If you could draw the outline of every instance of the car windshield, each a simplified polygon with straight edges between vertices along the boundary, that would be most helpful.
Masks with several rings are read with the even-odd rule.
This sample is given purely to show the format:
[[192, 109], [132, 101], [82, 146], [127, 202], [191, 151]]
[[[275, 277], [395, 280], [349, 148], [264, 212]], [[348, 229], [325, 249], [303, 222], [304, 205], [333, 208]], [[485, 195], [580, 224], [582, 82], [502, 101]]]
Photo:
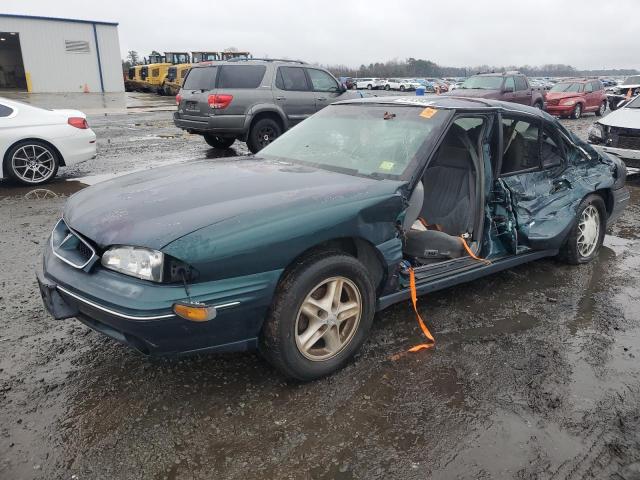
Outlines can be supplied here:
[[451, 115], [450, 111], [411, 106], [369, 104], [369, 105], [348, 104], [329, 106], [298, 125], [259, 152], [259, 156], [270, 159], [299, 163], [349, 174], [377, 178], [404, 179], [409, 177], [418, 160], [436, 142], [438, 133]]
[[629, 108], [640, 109], [640, 96], [636, 96], [629, 104], [627, 104], [626, 108]]
[[500, 89], [502, 84], [503, 78], [502, 76], [475, 76], [469, 78], [463, 82], [460, 88], [465, 89], [485, 89], [496, 90]]
[[569, 83], [559, 83], [553, 86], [550, 90], [550, 92], [580, 92], [582, 89], [582, 83], [571, 82]]

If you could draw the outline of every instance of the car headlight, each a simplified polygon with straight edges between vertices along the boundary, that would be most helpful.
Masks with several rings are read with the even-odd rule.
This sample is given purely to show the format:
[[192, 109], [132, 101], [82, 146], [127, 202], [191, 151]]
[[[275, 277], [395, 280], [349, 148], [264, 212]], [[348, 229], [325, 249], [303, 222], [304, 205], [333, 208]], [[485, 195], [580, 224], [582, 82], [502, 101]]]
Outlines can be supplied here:
[[560, 104], [563, 105], [573, 105], [577, 102], [575, 100], [571, 99], [564, 99], [566, 100], [561, 100]]
[[163, 281], [164, 259], [164, 254], [158, 251], [140, 247], [120, 246], [109, 248], [103, 255], [101, 262], [104, 267], [121, 273], [142, 279], [157, 282]]
[[604, 133], [603, 129], [601, 125], [597, 123], [595, 123], [589, 128], [588, 132], [588, 136], [591, 138], [591, 137], [595, 138], [599, 140], [603, 140], [604, 138]]

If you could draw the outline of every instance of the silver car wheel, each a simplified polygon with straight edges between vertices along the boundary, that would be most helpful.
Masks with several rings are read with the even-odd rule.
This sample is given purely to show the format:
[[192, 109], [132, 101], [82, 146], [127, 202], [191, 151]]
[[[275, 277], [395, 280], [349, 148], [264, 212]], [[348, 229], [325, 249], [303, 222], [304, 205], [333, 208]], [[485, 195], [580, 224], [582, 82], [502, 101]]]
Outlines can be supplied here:
[[578, 224], [578, 234], [577, 243], [578, 251], [582, 257], [589, 257], [595, 250], [599, 242], [601, 224], [600, 219], [600, 214], [597, 208], [592, 205], [588, 205], [583, 211]]
[[15, 152], [11, 159], [11, 163], [13, 171], [18, 178], [26, 183], [38, 184], [47, 180], [53, 176], [56, 168], [56, 161], [52, 152], [46, 148], [40, 145], [24, 145]]
[[358, 329], [362, 313], [362, 301], [360, 292], [356, 284], [347, 278], [340, 276], [326, 279], [321, 282], [312, 289], [303, 302], [298, 313], [295, 326], [295, 339], [298, 350], [306, 358], [313, 361], [324, 361], [334, 357], [350, 343]]

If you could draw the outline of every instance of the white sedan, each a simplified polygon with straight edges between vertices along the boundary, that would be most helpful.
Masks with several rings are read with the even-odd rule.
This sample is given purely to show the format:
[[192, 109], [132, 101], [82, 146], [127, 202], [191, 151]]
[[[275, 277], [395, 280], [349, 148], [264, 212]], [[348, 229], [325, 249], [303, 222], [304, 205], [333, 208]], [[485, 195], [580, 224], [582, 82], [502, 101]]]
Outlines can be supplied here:
[[84, 113], [74, 110], [48, 110], [0, 97], [0, 178], [6, 177], [27, 185], [39, 185], [52, 179], [60, 166], [68, 166], [96, 157], [96, 135], [89, 127]]

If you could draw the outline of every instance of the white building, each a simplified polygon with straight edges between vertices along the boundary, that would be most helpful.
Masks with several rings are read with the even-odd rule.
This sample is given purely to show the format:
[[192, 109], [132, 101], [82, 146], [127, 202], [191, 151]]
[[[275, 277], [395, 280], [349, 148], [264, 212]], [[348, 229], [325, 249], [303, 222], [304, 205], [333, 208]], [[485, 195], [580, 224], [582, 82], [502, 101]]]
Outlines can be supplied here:
[[117, 23], [7, 14], [0, 14], [0, 91], [8, 89], [34, 92], [120, 92], [124, 90]]

